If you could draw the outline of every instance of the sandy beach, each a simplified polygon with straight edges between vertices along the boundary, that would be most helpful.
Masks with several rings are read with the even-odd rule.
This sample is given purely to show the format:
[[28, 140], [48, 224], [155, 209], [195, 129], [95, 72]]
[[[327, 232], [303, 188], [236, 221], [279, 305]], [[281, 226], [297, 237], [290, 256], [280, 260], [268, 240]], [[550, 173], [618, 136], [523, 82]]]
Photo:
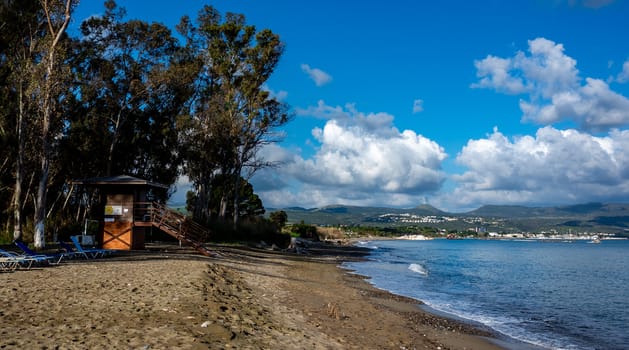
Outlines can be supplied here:
[[0, 321], [0, 349], [501, 349], [484, 337], [492, 335], [468, 325], [429, 314], [417, 307], [418, 301], [394, 295], [374, 288], [361, 277], [349, 273], [337, 266], [344, 259], [352, 259], [361, 254], [350, 247], [326, 248], [308, 255], [299, 255], [239, 247], [217, 247], [220, 257], [206, 258], [190, 250], [172, 247], [160, 251], [124, 253], [112, 258], [69, 261], [56, 266], [0, 274]]

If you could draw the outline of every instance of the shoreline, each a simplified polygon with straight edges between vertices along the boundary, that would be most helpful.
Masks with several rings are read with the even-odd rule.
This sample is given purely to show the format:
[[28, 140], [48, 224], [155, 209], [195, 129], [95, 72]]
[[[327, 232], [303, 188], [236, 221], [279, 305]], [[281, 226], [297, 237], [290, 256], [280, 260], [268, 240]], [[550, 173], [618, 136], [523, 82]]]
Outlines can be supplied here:
[[1, 283], [0, 298], [11, 302], [0, 312], [3, 328], [0, 332], [0, 348], [107, 348], [194, 349], [221, 348], [262, 349], [273, 348], [296, 349], [351, 349], [378, 348], [411, 349], [416, 348], [443, 349], [510, 349], [495, 332], [487, 332], [471, 325], [427, 312], [419, 307], [420, 301], [393, 294], [371, 285], [364, 277], [352, 273], [339, 265], [344, 261], [360, 259], [368, 253], [357, 247], [322, 245], [318, 247], [308, 247], [308, 255], [290, 254], [244, 247], [215, 246], [210, 248], [220, 253], [219, 259], [202, 257], [187, 249], [174, 246], [160, 247], [154, 251], [123, 253], [116, 257], [86, 261], [72, 261], [58, 266], [0, 274]]
[[[480, 322], [460, 317], [456, 315], [441, 311], [430, 306], [421, 300], [397, 294], [388, 290], [380, 288], [369, 282], [370, 277], [357, 273], [350, 268], [342, 266], [345, 261], [341, 261], [338, 267], [345, 273], [359, 277], [370, 286], [385, 293], [388, 293], [396, 297], [407, 299], [412, 303], [414, 302], [416, 307], [423, 312], [433, 316], [455, 324], [460, 324], [464, 333], [482, 338], [503, 349], [510, 350], [546, 350], [547, 348], [513, 338], [494, 329]], [[361, 241], [365, 241], [364, 239], [348, 240], [346, 244], [356, 247], [361, 247], [356, 244]], [[380, 239], [377, 237], [369, 237], [367, 241], [390, 240], [386, 238]], [[371, 249], [365, 248], [360, 248], [366, 250], [365, 260], [368, 256]]]
[[[436, 309], [426, 304], [424, 301], [410, 297], [402, 296], [401, 297], [416, 301], [416, 307], [424, 312], [455, 323], [460, 323], [472, 329], [468, 333], [475, 336], [477, 332], [486, 333], [478, 336], [487, 340], [503, 349], [510, 350], [547, 350], [548, 348], [514, 338], [478, 321], [461, 317], [453, 314]], [[370, 236], [345, 240], [343, 244], [361, 248], [366, 250], [365, 258], [367, 258], [371, 249], [361, 247], [360, 242], [365, 242], [399, 240], [400, 238]], [[378, 287], [369, 282], [370, 277], [355, 273], [354, 270], [339, 265], [339, 267], [348, 273], [360, 276], [372, 287], [397, 296], [398, 294]]]
[[[306, 249], [312, 254], [302, 259], [297, 259], [287, 273], [288, 281], [300, 281], [285, 286], [292, 292], [293, 297], [308, 294], [310, 296], [298, 298], [291, 306], [297, 309], [305, 309], [306, 313], [324, 333], [336, 337], [340, 335], [351, 339], [349, 348], [393, 348], [408, 349], [419, 348], [442, 349], [506, 349], [499, 343], [508, 344], [495, 337], [499, 334], [487, 327], [482, 329], [465, 322], [427, 312], [419, 307], [424, 302], [379, 289], [368, 282], [368, 277], [354, 273], [340, 264], [349, 261], [360, 261], [367, 257], [370, 249], [348, 245], [339, 245], [319, 244], [309, 244]], [[352, 326], [359, 330], [359, 334], [342, 331], [353, 320], [361, 320], [358, 325]], [[315, 312], [317, 305], [326, 305], [327, 318]], [[334, 290], [329, 290], [330, 285], [335, 286]], [[360, 342], [356, 339], [357, 335], [361, 337]]]

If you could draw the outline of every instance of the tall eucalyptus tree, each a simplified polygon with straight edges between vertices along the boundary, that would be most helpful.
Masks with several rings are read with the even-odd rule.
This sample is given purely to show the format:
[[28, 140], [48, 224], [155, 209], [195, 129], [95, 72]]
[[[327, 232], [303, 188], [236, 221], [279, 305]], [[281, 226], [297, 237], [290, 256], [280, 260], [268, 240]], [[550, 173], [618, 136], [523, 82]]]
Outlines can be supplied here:
[[[105, 2], [106, 11], [102, 17], [92, 17], [81, 24], [82, 40], [78, 45], [73, 64], [76, 71], [78, 91], [77, 111], [69, 126], [66, 157], [76, 172], [91, 176], [126, 174], [137, 176], [169, 185], [176, 181], [181, 163], [176, 126], [177, 117], [186, 111], [186, 106], [194, 87], [192, 83], [196, 72], [181, 52], [178, 42], [167, 27], [162, 24], [134, 20], [124, 21], [125, 11], [112, 0]], [[72, 150], [79, 150], [81, 156], [72, 164]]]
[[[7, 218], [7, 225], [13, 220], [13, 227], [6, 227], [13, 230], [13, 239], [22, 239], [22, 229], [24, 218], [23, 212], [24, 198], [28, 190], [23, 191], [26, 172], [27, 137], [29, 131], [33, 132], [34, 116], [34, 104], [31, 98], [31, 93], [34, 89], [32, 78], [34, 66], [37, 58], [38, 41], [45, 35], [43, 12], [40, 2], [34, 1], [18, 1], [13, 0], [0, 3], [0, 148], [0, 200], [7, 211], [0, 214], [0, 218]], [[7, 195], [12, 187], [13, 192], [8, 196]], [[12, 181], [14, 186], [9, 186]], [[29, 153], [32, 159], [33, 154]]]
[[270, 164], [259, 158], [258, 150], [266, 144], [279, 140], [276, 130], [290, 120], [287, 106], [270, 95], [264, 86], [276, 67], [283, 52], [284, 46], [279, 37], [268, 29], [257, 31], [254, 26], [246, 24], [244, 15], [228, 13], [223, 18], [217, 10], [210, 6], [205, 6], [199, 13], [195, 25], [185, 16], [178, 27], [180, 33], [186, 37], [188, 50], [201, 61], [202, 67], [197, 82], [197, 93], [186, 135], [192, 136], [186, 162], [186, 173], [194, 183], [197, 195], [204, 203], [197, 203], [196, 207], [209, 208], [212, 191], [211, 186], [213, 177], [218, 174], [231, 179], [222, 194], [219, 217], [224, 219], [228, 208], [227, 201], [232, 203], [234, 224], [238, 222], [241, 187], [245, 185], [241, 179], [248, 180], [254, 171]]
[[64, 49], [62, 40], [69, 24], [74, 7], [78, 4], [78, 0], [40, 0], [45, 19], [45, 35], [40, 42], [39, 55], [32, 79], [36, 85], [33, 93], [37, 110], [41, 146], [40, 157], [39, 182], [35, 202], [35, 222], [34, 243], [36, 248], [45, 248], [45, 227], [47, 196], [54, 137], [53, 133], [60, 124], [60, 106], [68, 94], [67, 87], [63, 83], [69, 74], [68, 69], [61, 64], [64, 58]]

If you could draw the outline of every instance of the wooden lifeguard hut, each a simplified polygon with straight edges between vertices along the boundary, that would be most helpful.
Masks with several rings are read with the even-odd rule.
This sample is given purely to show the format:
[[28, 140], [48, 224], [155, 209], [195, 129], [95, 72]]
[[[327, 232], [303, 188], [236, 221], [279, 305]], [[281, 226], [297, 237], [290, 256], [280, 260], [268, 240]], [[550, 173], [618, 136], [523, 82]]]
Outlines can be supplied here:
[[153, 200], [152, 195], [154, 191], [166, 191], [168, 186], [126, 175], [102, 177], [72, 181], [75, 184], [98, 189], [100, 195], [99, 222], [99, 232], [96, 239], [103, 248], [108, 249], [127, 250], [144, 249], [145, 238], [147, 230], [153, 225], [151, 215], [151, 211], [153, 207]]

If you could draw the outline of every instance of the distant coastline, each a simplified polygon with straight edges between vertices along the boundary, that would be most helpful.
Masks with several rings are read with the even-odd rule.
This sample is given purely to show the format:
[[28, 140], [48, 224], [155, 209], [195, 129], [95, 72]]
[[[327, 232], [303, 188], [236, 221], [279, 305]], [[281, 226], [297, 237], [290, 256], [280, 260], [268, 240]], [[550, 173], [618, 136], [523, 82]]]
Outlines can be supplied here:
[[321, 226], [343, 227], [356, 231], [356, 227], [371, 227], [386, 230], [392, 235], [421, 234], [428, 236], [446, 236], [451, 233], [461, 236], [487, 237], [495, 235], [509, 235], [513, 238], [533, 237], [541, 239], [552, 236], [562, 236], [556, 239], [575, 239], [578, 235], [588, 239], [595, 235], [602, 238], [617, 237], [629, 237], [629, 204], [609, 203], [589, 203], [580, 205], [556, 207], [487, 206], [465, 213], [448, 213], [428, 205], [405, 209], [393, 208], [347, 206], [338, 205], [307, 209], [297, 207], [281, 209], [268, 209], [267, 213], [281, 210], [287, 213], [289, 223], [303, 223]]

